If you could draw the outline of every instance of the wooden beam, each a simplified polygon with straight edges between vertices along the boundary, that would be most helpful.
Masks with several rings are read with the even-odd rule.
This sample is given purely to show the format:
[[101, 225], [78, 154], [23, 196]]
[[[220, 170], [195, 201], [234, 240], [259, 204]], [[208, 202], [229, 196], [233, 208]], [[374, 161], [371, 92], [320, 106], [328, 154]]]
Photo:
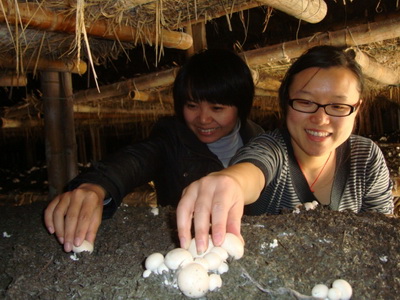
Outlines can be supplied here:
[[[189, 48], [192, 44], [192, 40], [191, 36], [181, 32], [162, 29], [158, 35], [154, 28], [145, 28], [144, 36], [137, 29], [130, 26], [122, 25], [116, 25], [103, 19], [91, 23], [86, 26], [86, 30], [89, 35], [105, 39], [127, 42], [135, 42], [139, 41], [153, 45], [162, 43], [163, 47], [180, 49], [184, 50]], [[75, 16], [58, 13], [46, 9], [41, 5], [34, 3], [19, 3], [17, 10], [14, 5], [8, 5], [9, 1], [1, 0], [5, 10], [0, 15], [0, 22], [7, 22], [11, 24], [19, 24], [41, 30], [62, 32], [72, 34], [76, 34], [76, 20]]]
[[26, 86], [27, 84], [27, 78], [25, 75], [7, 74], [6, 75], [0, 76], [0, 86], [19, 87]]
[[294, 17], [310, 23], [317, 23], [324, 19], [327, 13], [327, 4], [322, 0], [262, 0], [258, 0], [258, 2], [269, 6], [273, 8], [281, 11], [285, 13]]
[[[24, 71], [43, 71], [66, 72], [70, 72], [76, 74], [84, 74], [87, 70], [87, 65], [84, 61], [71, 60], [67, 61], [57, 60], [52, 60], [44, 58], [40, 58], [36, 60], [36, 58], [31, 58], [33, 59], [20, 61], [18, 63], [22, 66]], [[9, 69], [22, 69], [17, 67], [17, 63], [16, 58], [1, 54], [0, 59], [0, 68]]]
[[358, 49], [352, 48], [346, 51], [352, 51], [355, 55], [355, 59], [359, 64], [362, 68], [363, 73], [368, 77], [373, 79], [383, 84], [388, 85], [400, 85], [400, 74], [399, 70], [390, 69], [382, 65], [373, 59], [369, 57], [364, 53]]
[[251, 1], [238, 5], [234, 5], [234, 7], [229, 7], [210, 15], [200, 17], [180, 23], [176, 24], [176, 28], [185, 27], [189, 26], [191, 24], [202, 22], [206, 22], [210, 20], [224, 16], [230, 16], [234, 13], [262, 6], [268, 6], [278, 10], [280, 10], [294, 17], [310, 23], [316, 23], [322, 20], [327, 15], [327, 4], [322, 0], [259, 0], [257, 1]]
[[321, 45], [331, 45], [345, 47], [357, 46], [385, 40], [400, 37], [400, 13], [391, 18], [388, 18], [382, 21], [370, 23], [332, 32], [328, 32], [317, 34], [313, 36], [304, 38], [266, 47], [248, 51], [244, 53], [246, 60], [250, 66], [264, 65], [269, 64], [274, 64], [280, 61], [287, 61], [293, 58], [297, 58], [308, 49], [314, 46]]
[[147, 74], [121, 82], [119, 82], [104, 86], [100, 87], [100, 94], [97, 89], [92, 89], [80, 91], [74, 94], [74, 103], [80, 103], [92, 101], [96, 101], [100, 99], [109, 98], [119, 96], [125, 96], [129, 95], [131, 91], [141, 91], [162, 86], [170, 86], [174, 81], [178, 68], [174, 68], [168, 70]]

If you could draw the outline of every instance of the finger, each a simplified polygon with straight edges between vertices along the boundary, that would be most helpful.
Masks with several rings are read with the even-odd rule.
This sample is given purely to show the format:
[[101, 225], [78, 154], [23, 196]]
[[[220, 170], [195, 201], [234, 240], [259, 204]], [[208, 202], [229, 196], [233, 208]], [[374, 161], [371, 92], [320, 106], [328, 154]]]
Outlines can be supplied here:
[[244, 205], [240, 203], [236, 203], [229, 212], [227, 222], [226, 231], [238, 236], [242, 241], [244, 245], [244, 240], [241, 234], [241, 221], [243, 214], [244, 209]]
[[[92, 225], [95, 226], [97, 222], [99, 227], [101, 221], [97, 220], [98, 214], [96, 214], [96, 211], [102, 210], [102, 204], [99, 200], [97, 194], [93, 192], [89, 192], [85, 191], [82, 202], [80, 207], [78, 211], [77, 210], [76, 228], [74, 232], [73, 240], [73, 244], [78, 247], [80, 246], [88, 234], [89, 229], [93, 222], [96, 222]], [[96, 233], [98, 229], [92, 227], [92, 231], [94, 229]], [[93, 237], [90, 238], [94, 241]]]
[[85, 238], [86, 240], [94, 245], [97, 233], [101, 223], [103, 210], [103, 206], [102, 205], [97, 207], [93, 215], [92, 220], [89, 227]]
[[214, 201], [212, 205], [212, 217], [211, 221], [212, 225], [212, 239], [215, 246], [219, 246], [223, 243], [227, 228], [228, 214], [230, 209], [229, 202], [224, 201], [224, 199], [229, 199], [229, 195], [225, 193], [216, 192]]
[[68, 252], [72, 251], [73, 243], [75, 238], [75, 234], [78, 221], [79, 211], [80, 213], [81, 202], [77, 203], [76, 201], [72, 201], [70, 206], [69, 207], [65, 217], [65, 222], [64, 245], [64, 249], [67, 253]]
[[191, 239], [191, 229], [194, 207], [194, 202], [196, 198], [196, 194], [189, 190], [190, 186], [184, 190], [182, 197], [177, 207], [176, 215], [177, 219], [177, 223], [178, 235], [180, 242], [180, 246], [185, 249], [188, 249]]
[[50, 234], [54, 234], [55, 230], [53, 219], [53, 214], [55, 209], [59, 202], [59, 196], [57, 196], [49, 203], [44, 212], [44, 219], [45, 225], [47, 229]]
[[70, 200], [69, 196], [70, 195], [66, 194], [60, 196], [59, 201], [53, 212], [53, 217], [54, 231], [56, 236], [61, 244], [65, 244], [65, 216], [66, 216]]
[[195, 204], [194, 213], [194, 218], [195, 236], [196, 246], [198, 254], [204, 253], [208, 247], [210, 228], [211, 208], [211, 204], [213, 200], [213, 193], [206, 190], [203, 191], [198, 197]]

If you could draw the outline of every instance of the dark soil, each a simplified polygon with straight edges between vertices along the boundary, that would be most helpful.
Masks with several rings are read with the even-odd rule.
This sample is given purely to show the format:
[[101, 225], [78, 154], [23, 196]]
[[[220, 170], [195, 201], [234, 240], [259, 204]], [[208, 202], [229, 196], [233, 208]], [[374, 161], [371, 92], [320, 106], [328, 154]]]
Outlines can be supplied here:
[[[400, 291], [400, 219], [390, 218], [375, 213], [359, 214], [330, 211], [324, 208], [318, 208], [314, 211], [302, 211], [298, 214], [291, 213], [275, 216], [243, 217], [242, 233], [245, 241], [245, 255], [239, 260], [230, 262], [230, 271], [221, 275], [223, 283], [221, 290], [207, 293], [207, 299], [296, 299], [296, 292], [309, 296], [314, 285], [324, 283], [329, 286], [335, 279], [344, 278], [354, 287], [353, 299], [397, 299]], [[78, 255], [79, 260], [71, 260], [71, 253], [65, 253], [54, 237], [48, 234], [43, 225], [42, 216], [45, 203], [40, 202], [18, 207], [0, 207], [0, 227], [2, 235], [0, 239], [0, 298], [13, 299], [186, 299], [172, 283], [172, 276], [151, 274], [147, 279], [142, 277], [144, 259], [153, 252], [166, 253], [177, 246], [177, 239], [174, 210], [169, 208], [160, 209], [160, 215], [154, 215], [150, 208], [121, 206], [113, 218], [102, 223], [93, 254], [83, 253]], [[272, 247], [276, 238], [278, 247]]]

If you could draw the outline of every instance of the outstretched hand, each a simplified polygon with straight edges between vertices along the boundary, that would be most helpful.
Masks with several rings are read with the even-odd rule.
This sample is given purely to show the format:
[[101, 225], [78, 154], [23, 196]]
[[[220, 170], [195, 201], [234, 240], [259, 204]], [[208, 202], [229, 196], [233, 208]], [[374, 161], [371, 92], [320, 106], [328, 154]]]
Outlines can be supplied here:
[[256, 167], [249, 163], [243, 163], [228, 168], [219, 172], [212, 173], [189, 185], [184, 191], [177, 208], [177, 218], [178, 234], [182, 248], [188, 248], [191, 238], [192, 217], [194, 227], [195, 239], [198, 253], [202, 253], [207, 249], [208, 243], [208, 236], [210, 233], [210, 221], [212, 239], [215, 246], [220, 246], [224, 240], [226, 232], [234, 234], [241, 238], [240, 230], [241, 220], [245, 204], [249, 204], [255, 201], [258, 197], [264, 185], [264, 177], [261, 171]]
[[73, 245], [80, 246], [84, 240], [94, 244], [97, 232], [102, 220], [103, 204], [105, 193], [104, 189], [97, 185], [85, 183], [73, 190], [59, 195], [50, 202], [44, 213], [44, 222], [50, 234], [55, 234], [60, 243], [63, 244], [65, 252], [70, 252]]

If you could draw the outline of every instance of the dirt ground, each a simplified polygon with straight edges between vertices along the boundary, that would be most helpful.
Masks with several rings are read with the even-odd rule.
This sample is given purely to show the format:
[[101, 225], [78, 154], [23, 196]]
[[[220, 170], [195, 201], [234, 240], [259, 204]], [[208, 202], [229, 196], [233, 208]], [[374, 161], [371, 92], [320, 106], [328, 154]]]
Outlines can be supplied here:
[[[223, 281], [221, 289], [207, 293], [206, 299], [312, 299], [304, 296], [310, 295], [314, 284], [323, 283], [329, 286], [335, 279], [344, 278], [354, 287], [353, 299], [397, 299], [400, 292], [400, 220], [372, 213], [358, 215], [347, 212], [335, 212], [321, 207], [313, 211], [302, 211], [298, 214], [290, 212], [275, 216], [243, 217], [242, 233], [246, 243], [244, 256], [239, 260], [229, 262], [230, 270], [221, 276]], [[48, 234], [43, 225], [42, 214], [46, 203], [39, 202], [25, 206], [5, 206], [0, 208], [0, 298], [7, 299], [187, 299], [173, 284], [172, 275], [153, 275], [143, 279], [144, 259], [153, 252], [165, 253], [178, 246], [174, 210], [169, 208], [161, 208], [159, 215], [153, 214], [150, 208], [121, 206], [113, 218], [102, 222], [93, 254], [80, 253], [77, 260], [73, 260], [70, 253], [65, 253], [54, 237]]]

